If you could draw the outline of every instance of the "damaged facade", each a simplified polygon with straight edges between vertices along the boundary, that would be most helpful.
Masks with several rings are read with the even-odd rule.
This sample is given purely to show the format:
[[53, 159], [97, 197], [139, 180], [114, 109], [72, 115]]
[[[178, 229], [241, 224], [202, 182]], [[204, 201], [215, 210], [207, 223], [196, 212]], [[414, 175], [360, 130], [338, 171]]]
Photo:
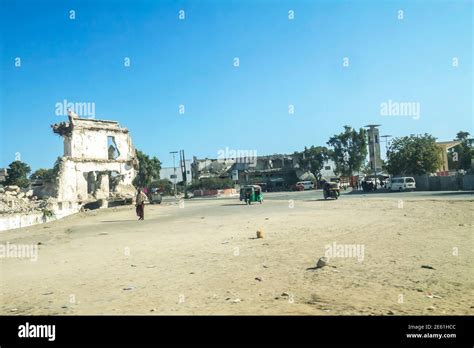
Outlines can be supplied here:
[[135, 177], [138, 166], [138, 162], [128, 129], [122, 127], [115, 121], [79, 118], [69, 115], [69, 122], [62, 122], [51, 126], [54, 133], [58, 134], [64, 138], [64, 154], [60, 161], [57, 181], [53, 195], [57, 198], [59, 211], [65, 206], [69, 209], [73, 209], [90, 204], [96, 204], [96, 207], [107, 207], [110, 202], [131, 202], [136, 192], [132, 182]]
[[58, 158], [53, 170], [55, 177], [51, 180], [31, 180], [29, 188], [21, 189], [17, 186], [8, 186], [0, 189], [0, 231], [29, 226], [60, 218], [76, 213], [82, 209], [91, 209], [132, 203], [137, 191], [132, 184], [138, 169], [138, 160], [128, 129], [122, 127], [115, 121], [111, 121], [81, 118], [73, 114], [69, 114], [69, 121], [52, 125], [53, 132], [64, 138], [64, 155]]
[[234, 159], [199, 159], [195, 157], [192, 165], [193, 173], [193, 177], [198, 179], [211, 177], [230, 178], [235, 176], [231, 173], [237, 173], [237, 178], [236, 183], [241, 185], [248, 184], [256, 184], [266, 183], [266, 190], [276, 191], [287, 190], [299, 180], [314, 180], [314, 176], [310, 173], [301, 169], [298, 162], [298, 157], [294, 155], [278, 154], [265, 156], [257, 156], [252, 163], [244, 162]]
[[[289, 190], [298, 181], [317, 181], [317, 178], [308, 170], [300, 167], [298, 154], [274, 154], [276, 155], [257, 156], [252, 163], [245, 162], [234, 159], [199, 159], [195, 156], [191, 165], [193, 178], [198, 179], [209, 178], [213, 177], [217, 178], [232, 178], [236, 183], [241, 185], [250, 184], [265, 184], [268, 191], [276, 191]], [[329, 180], [337, 177], [334, 172], [335, 165], [332, 160], [326, 160], [320, 173], [322, 178]]]

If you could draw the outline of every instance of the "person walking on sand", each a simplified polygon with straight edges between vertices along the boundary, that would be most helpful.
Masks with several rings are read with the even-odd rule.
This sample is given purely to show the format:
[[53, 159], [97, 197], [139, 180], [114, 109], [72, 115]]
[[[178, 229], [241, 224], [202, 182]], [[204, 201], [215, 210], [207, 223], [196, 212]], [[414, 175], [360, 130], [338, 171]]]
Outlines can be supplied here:
[[141, 189], [138, 189], [138, 192], [136, 198], [136, 212], [138, 217], [139, 215], [139, 219], [137, 220], [144, 220], [144, 203], [147, 198], [145, 194], [143, 193]]

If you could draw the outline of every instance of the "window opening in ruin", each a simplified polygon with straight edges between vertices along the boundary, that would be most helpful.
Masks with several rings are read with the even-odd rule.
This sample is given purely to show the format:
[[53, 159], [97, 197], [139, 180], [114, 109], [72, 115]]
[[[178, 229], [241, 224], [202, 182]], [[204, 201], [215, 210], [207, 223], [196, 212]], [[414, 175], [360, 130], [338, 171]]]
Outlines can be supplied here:
[[108, 136], [107, 138], [108, 158], [110, 160], [114, 160], [118, 158], [120, 154], [117, 146], [115, 141], [115, 137], [111, 136]]
[[116, 171], [111, 171], [109, 174], [109, 192], [115, 192], [117, 186], [122, 179], [122, 175], [118, 174], [120, 173]]
[[96, 180], [94, 172], [88, 172], [87, 175], [87, 192], [88, 194], [92, 194], [95, 192]]

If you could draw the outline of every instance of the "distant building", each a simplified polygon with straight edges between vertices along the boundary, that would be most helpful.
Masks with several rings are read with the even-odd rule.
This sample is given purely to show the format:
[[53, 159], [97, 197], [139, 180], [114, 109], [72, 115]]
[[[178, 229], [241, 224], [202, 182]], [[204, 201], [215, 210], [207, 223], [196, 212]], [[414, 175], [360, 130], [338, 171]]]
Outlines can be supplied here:
[[[181, 168], [178, 163], [176, 167], [167, 167], [161, 168], [160, 173], [160, 179], [167, 179], [173, 183], [177, 184], [183, 181], [183, 177], [181, 169]], [[192, 167], [191, 169], [192, 164], [192, 160], [186, 160], [185, 162], [187, 182], [190, 185], [193, 178]]]
[[436, 174], [440, 176], [449, 175], [448, 154], [448, 150], [462, 143], [460, 142], [462, 141], [446, 141], [444, 142], [436, 142], [436, 144], [440, 149], [441, 147], [441, 153], [442, 163], [438, 168], [436, 172]]
[[320, 173], [321, 173], [322, 178], [329, 180], [332, 178], [336, 177], [335, 172], [334, 174], [335, 166], [335, 162], [332, 160], [330, 159], [325, 161], [322, 169]]
[[299, 167], [298, 159], [295, 155], [277, 154], [276, 155], [258, 156], [255, 163], [251, 165], [243, 163], [236, 163], [232, 169], [236, 169], [239, 170], [239, 184], [247, 184], [264, 183], [269, 190], [277, 191], [287, 189], [294, 185], [304, 173]]
[[[192, 164], [192, 171], [194, 179], [199, 179], [211, 177], [231, 178], [237, 183], [241, 185], [250, 184], [265, 184], [268, 190], [276, 191], [288, 189], [298, 181], [316, 181], [315, 176], [307, 170], [300, 168], [298, 155], [278, 154], [273, 155], [258, 156], [252, 161], [243, 163], [237, 159], [199, 159], [195, 157]], [[321, 175], [327, 179], [334, 178], [334, 162], [330, 160], [325, 162]]]

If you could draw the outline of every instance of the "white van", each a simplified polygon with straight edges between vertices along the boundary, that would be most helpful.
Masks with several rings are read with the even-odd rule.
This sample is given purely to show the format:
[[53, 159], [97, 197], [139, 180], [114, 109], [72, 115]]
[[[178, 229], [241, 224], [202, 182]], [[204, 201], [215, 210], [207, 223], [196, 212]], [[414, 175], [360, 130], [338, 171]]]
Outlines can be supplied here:
[[414, 190], [416, 189], [416, 185], [415, 180], [413, 177], [395, 177], [390, 180], [390, 190], [393, 191]]
[[314, 189], [314, 183], [311, 181], [301, 181], [296, 183], [296, 186], [301, 186], [305, 189], [303, 190], [309, 190]]

